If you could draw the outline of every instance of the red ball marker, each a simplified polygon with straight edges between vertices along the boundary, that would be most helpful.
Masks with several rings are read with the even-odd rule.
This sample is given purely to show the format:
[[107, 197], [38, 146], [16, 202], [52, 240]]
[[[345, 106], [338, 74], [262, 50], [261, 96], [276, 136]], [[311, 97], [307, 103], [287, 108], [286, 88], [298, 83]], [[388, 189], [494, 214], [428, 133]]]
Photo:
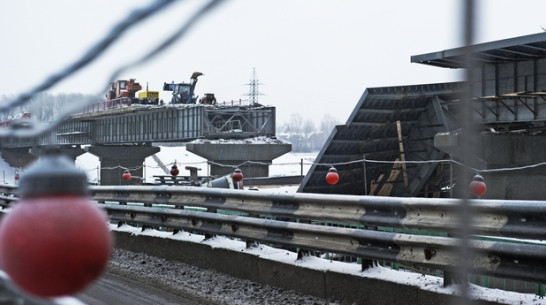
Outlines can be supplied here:
[[98, 278], [105, 268], [111, 252], [113, 239], [108, 226], [105, 213], [89, 201], [86, 175], [75, 168], [72, 161], [66, 157], [58, 155], [47, 155], [38, 159], [25, 173], [20, 182], [19, 193], [20, 199], [11, 211], [0, 221], [0, 265], [14, 284], [27, 293], [40, 297], [53, 297], [74, 294], [82, 290]]
[[331, 167], [326, 175], [326, 182], [331, 185], [334, 185], [338, 183], [339, 181], [339, 175], [337, 171], [334, 167]]

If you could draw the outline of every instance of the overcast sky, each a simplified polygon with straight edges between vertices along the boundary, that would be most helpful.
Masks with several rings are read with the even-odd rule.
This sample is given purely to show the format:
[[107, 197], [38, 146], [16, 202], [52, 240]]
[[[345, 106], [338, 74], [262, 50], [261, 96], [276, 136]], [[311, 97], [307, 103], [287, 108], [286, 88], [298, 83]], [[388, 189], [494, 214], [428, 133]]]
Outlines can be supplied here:
[[[452, 81], [461, 78], [460, 71], [409, 63], [412, 55], [434, 52], [461, 46], [462, 0], [228, 0], [224, 4], [200, 22], [189, 34], [157, 59], [135, 67], [122, 75], [120, 79], [136, 78], [143, 86], [148, 82], [150, 90], [160, 90], [164, 82], [188, 81], [193, 71], [204, 73], [196, 87], [196, 94], [215, 93], [219, 101], [247, 99], [248, 84], [254, 67], [262, 85], [259, 89], [265, 95], [258, 97], [261, 103], [277, 107], [278, 124], [288, 120], [292, 112], [317, 121], [329, 113], [344, 123], [366, 88]], [[36, 85], [49, 75], [65, 67], [107, 33], [110, 28], [133, 9], [148, 4], [149, 0], [47, 0], [0, 1], [0, 41], [0, 94], [18, 94]], [[55, 87], [50, 91], [102, 94], [110, 74], [119, 65], [134, 60], [179, 26], [205, 0], [185, 0], [126, 35], [96, 62], [86, 69]], [[490, 0], [479, 2], [477, 43], [537, 33], [546, 27], [546, 0]], [[160, 92], [166, 101], [170, 100], [169, 93]]]

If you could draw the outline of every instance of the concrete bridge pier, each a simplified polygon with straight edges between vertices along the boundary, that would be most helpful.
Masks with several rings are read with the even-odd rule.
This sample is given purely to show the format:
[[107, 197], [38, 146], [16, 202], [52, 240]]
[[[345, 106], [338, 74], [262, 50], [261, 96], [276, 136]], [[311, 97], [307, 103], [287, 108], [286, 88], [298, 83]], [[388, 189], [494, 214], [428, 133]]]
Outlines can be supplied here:
[[77, 157], [85, 153], [86, 151], [79, 145], [70, 145], [68, 146], [36, 146], [29, 149], [29, 153], [37, 157], [38, 157], [50, 150], [53, 149], [68, 157], [74, 161], [75, 161]]
[[[88, 147], [87, 151], [95, 156], [99, 157], [101, 169], [100, 172], [100, 185], [129, 185], [138, 184], [142, 181], [143, 175], [143, 164], [146, 158], [160, 151], [160, 148], [149, 145], [98, 145]], [[123, 180], [122, 176], [126, 168], [129, 169], [132, 178], [128, 181]]]
[[[503, 169], [512, 168], [517, 170], [506, 170], [480, 173], [485, 179], [487, 187], [486, 193], [482, 198], [486, 199], [529, 200], [544, 200], [546, 196], [546, 188], [542, 187], [546, 182], [546, 177], [544, 173], [546, 158], [544, 152], [546, 148], [546, 136], [538, 136], [519, 134], [483, 133], [470, 140], [472, 147], [461, 147], [460, 135], [454, 134], [437, 134], [434, 139], [436, 147], [452, 155], [455, 159], [459, 159], [466, 152], [471, 151], [474, 162], [467, 165], [479, 169]], [[470, 176], [475, 174], [469, 171]], [[462, 186], [466, 190], [468, 186]]]
[[[273, 144], [267, 143], [245, 143], [241, 144], [229, 143], [188, 143], [186, 146], [187, 151], [194, 153], [211, 161], [211, 175], [216, 176], [220, 176], [232, 173], [234, 169], [233, 166], [238, 166], [244, 163], [244, 165], [240, 166], [244, 176], [249, 178], [254, 177], [269, 177], [269, 166], [272, 162], [272, 160], [282, 155], [291, 151], [291, 144], [285, 143], [277, 143]], [[250, 164], [244, 162], [252, 161]], [[232, 165], [230, 166], [222, 166], [220, 165]]]
[[11, 167], [18, 168], [24, 168], [35, 160], [38, 157], [30, 152], [31, 147], [19, 147], [17, 148], [1, 148], [0, 151], [2, 157]]
[[18, 168], [24, 168], [37, 159], [41, 155], [45, 152], [52, 149], [58, 150], [62, 154], [63, 154], [75, 161], [77, 157], [85, 153], [85, 150], [80, 147], [80, 145], [71, 145], [69, 146], [39, 146], [29, 147], [7, 148], [1, 148], [0, 151], [2, 157], [11, 167]]

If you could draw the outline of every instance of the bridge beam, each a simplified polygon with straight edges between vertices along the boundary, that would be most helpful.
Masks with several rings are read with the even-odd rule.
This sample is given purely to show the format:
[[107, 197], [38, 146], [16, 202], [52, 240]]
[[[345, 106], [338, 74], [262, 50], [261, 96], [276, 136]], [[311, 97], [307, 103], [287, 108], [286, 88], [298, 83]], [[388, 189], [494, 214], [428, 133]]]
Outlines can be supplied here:
[[[139, 184], [143, 175], [143, 164], [146, 158], [160, 151], [159, 147], [148, 145], [98, 145], [88, 147], [87, 151], [95, 156], [99, 157], [101, 169], [100, 172], [100, 185], [128, 185]], [[128, 181], [123, 180], [122, 177], [125, 169], [129, 169], [132, 178]]]
[[187, 151], [191, 152], [205, 158], [211, 162], [211, 175], [216, 176], [220, 176], [232, 173], [235, 167], [239, 167], [243, 171], [244, 177], [248, 178], [255, 177], [269, 177], [269, 166], [272, 162], [272, 160], [282, 155], [291, 151], [291, 144], [285, 143], [277, 143], [273, 144], [265, 143], [198, 143], [188, 143], [186, 146]]

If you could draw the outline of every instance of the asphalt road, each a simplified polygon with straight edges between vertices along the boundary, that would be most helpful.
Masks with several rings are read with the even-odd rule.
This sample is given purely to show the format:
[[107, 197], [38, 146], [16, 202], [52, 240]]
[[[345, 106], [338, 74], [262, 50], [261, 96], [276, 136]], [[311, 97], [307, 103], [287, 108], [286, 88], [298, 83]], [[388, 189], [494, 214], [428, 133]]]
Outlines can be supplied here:
[[156, 305], [160, 304], [165, 305], [172, 305], [176, 304], [187, 305], [198, 305], [211, 304], [199, 299], [194, 296], [186, 296], [178, 294], [158, 286], [145, 282], [145, 280], [121, 274], [116, 274], [111, 272], [107, 272], [91, 286], [81, 293], [75, 296], [79, 300], [90, 305], [144, 305], [151, 304]]
[[145, 305], [149, 304], [160, 305], [170, 304], [193, 305], [223, 305], [227, 304], [246, 305], [315, 305], [320, 304], [339, 305], [340, 303], [307, 295], [303, 295], [291, 290], [286, 290], [226, 275], [212, 270], [200, 268], [177, 261], [171, 261], [141, 253], [136, 253], [121, 249], [114, 249], [106, 273], [90, 287], [78, 295], [72, 296], [89, 305]]

